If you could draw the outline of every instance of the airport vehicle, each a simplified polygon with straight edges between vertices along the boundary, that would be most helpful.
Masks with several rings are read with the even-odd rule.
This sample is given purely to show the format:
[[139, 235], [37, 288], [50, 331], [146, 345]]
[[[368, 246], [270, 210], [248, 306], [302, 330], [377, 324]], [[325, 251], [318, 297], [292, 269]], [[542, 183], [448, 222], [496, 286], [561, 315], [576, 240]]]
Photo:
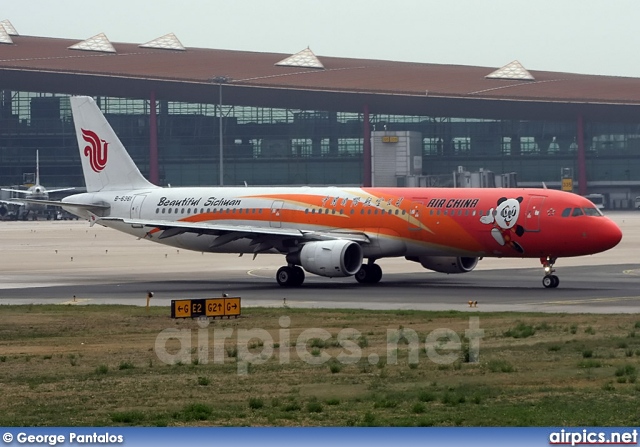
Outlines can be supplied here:
[[[39, 151], [36, 151], [36, 171], [35, 184], [25, 190], [5, 188], [1, 188], [2, 191], [10, 192], [34, 200], [48, 200], [51, 193], [75, 190], [75, 188], [63, 188], [48, 190], [40, 184], [39, 169]], [[13, 199], [11, 200], [0, 200], [0, 215], [6, 215], [9, 211], [7, 206], [17, 206], [18, 210], [16, 214], [16, 218], [27, 219], [31, 216], [35, 219], [38, 214], [44, 214], [47, 206], [36, 202], [24, 201], [20, 199]], [[49, 218], [53, 217], [54, 213], [50, 214]]]
[[636, 196], [634, 202], [634, 206], [636, 209], [640, 209], [640, 196]]
[[583, 196], [592, 202], [598, 209], [603, 210], [605, 207], [605, 196], [602, 194], [590, 194]]
[[386, 257], [404, 257], [434, 271], [445, 273], [464, 273], [472, 271], [482, 257], [516, 257], [539, 258], [544, 268], [543, 286], [552, 289], [560, 284], [552, 266], [558, 257], [587, 255], [607, 250], [619, 243], [622, 235], [616, 224], [601, 213], [595, 205], [583, 197], [566, 192], [544, 189], [277, 187], [189, 187], [163, 188], [152, 184], [143, 177], [91, 97], [72, 97], [71, 102], [87, 192], [66, 197], [60, 202], [48, 201], [90, 221], [143, 239], [195, 251], [249, 254], [274, 253], [285, 255], [286, 263], [275, 276], [281, 286], [300, 286], [307, 272], [326, 277], [355, 277], [358, 282], [372, 284], [381, 281], [382, 271], [376, 260]]

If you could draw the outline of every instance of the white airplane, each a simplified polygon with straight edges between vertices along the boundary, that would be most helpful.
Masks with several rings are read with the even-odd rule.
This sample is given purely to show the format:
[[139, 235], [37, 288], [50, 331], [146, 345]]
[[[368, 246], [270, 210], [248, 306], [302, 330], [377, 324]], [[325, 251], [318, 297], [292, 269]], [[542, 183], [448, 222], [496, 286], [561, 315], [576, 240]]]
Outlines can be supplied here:
[[36, 173], [35, 184], [25, 190], [5, 188], [0, 188], [0, 190], [22, 195], [26, 198], [34, 201], [25, 201], [20, 199], [0, 200], [0, 215], [5, 215], [8, 211], [7, 206], [18, 206], [20, 210], [17, 217], [26, 219], [31, 214], [36, 215], [45, 211], [46, 205], [35, 202], [36, 201], [45, 201], [49, 199], [49, 194], [59, 192], [75, 190], [73, 187], [48, 190], [40, 184], [39, 169], [39, 151], [36, 151]]
[[71, 103], [87, 192], [66, 197], [60, 202], [47, 201], [89, 221], [158, 243], [201, 252], [248, 253], [277, 253], [285, 256], [286, 263], [275, 276], [281, 286], [300, 286], [307, 272], [326, 277], [354, 277], [360, 283], [377, 283], [383, 275], [376, 259], [402, 256], [431, 270], [446, 273], [465, 273], [474, 269], [479, 259], [486, 256], [539, 258], [544, 268], [543, 286], [553, 288], [560, 284], [552, 266], [558, 257], [587, 255], [607, 250], [618, 244], [622, 236], [620, 229], [588, 200], [578, 195], [547, 189], [429, 188], [249, 187], [194, 187], [162, 188], [152, 184], [143, 177], [91, 97], [71, 97]]

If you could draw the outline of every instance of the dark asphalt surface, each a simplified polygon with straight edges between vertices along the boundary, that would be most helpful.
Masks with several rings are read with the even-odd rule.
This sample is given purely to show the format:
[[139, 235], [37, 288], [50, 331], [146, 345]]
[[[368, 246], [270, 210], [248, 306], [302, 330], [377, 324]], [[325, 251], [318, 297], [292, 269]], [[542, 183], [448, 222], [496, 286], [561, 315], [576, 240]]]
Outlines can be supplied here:
[[[0, 303], [8, 304], [25, 303], [58, 303], [72, 301], [74, 296], [79, 303], [145, 304], [147, 291], [154, 291], [153, 305], [166, 305], [173, 299], [218, 297], [223, 293], [242, 297], [244, 306], [280, 306], [284, 304], [294, 307], [338, 307], [384, 309], [415, 309], [462, 310], [469, 309], [468, 300], [478, 301], [478, 310], [502, 311], [500, 310], [591, 312], [616, 313], [640, 312], [640, 264], [567, 267], [557, 270], [561, 283], [557, 289], [544, 289], [541, 283], [542, 273], [540, 268], [518, 269], [482, 270], [460, 275], [448, 275], [429, 273], [386, 274], [378, 285], [360, 285], [352, 278], [329, 279], [308, 275], [304, 285], [298, 288], [283, 288], [276, 284], [271, 271], [262, 270], [225, 272], [225, 280], [207, 277], [202, 274], [146, 275], [138, 280], [128, 279], [122, 282], [106, 274], [97, 278], [79, 279], [77, 284], [39, 287], [6, 288], [0, 290]], [[33, 286], [38, 284], [38, 275], [33, 275]]]

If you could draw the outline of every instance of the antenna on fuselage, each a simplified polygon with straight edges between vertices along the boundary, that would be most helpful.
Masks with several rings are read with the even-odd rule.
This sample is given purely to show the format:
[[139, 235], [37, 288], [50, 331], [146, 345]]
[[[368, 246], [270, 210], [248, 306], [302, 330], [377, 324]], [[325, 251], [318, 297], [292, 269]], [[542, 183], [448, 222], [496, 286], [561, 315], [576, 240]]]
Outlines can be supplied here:
[[543, 189], [548, 189], [546, 183], [544, 182], [542, 182], [542, 185]]

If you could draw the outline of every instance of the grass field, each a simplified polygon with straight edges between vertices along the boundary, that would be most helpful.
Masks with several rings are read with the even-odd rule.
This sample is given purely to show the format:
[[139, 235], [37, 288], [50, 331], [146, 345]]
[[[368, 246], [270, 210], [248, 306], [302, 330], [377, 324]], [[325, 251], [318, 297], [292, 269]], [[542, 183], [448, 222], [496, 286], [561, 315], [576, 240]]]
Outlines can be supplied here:
[[[1, 306], [0, 345], [0, 426], [220, 425], [225, 426], [539, 426], [558, 425], [625, 426], [640, 425], [640, 383], [637, 378], [640, 367], [640, 315], [478, 313], [393, 311], [268, 309], [245, 309], [242, 318], [205, 323], [192, 320], [170, 320], [168, 308], [142, 308], [130, 306]], [[465, 334], [472, 317], [483, 331], [477, 358]]]

